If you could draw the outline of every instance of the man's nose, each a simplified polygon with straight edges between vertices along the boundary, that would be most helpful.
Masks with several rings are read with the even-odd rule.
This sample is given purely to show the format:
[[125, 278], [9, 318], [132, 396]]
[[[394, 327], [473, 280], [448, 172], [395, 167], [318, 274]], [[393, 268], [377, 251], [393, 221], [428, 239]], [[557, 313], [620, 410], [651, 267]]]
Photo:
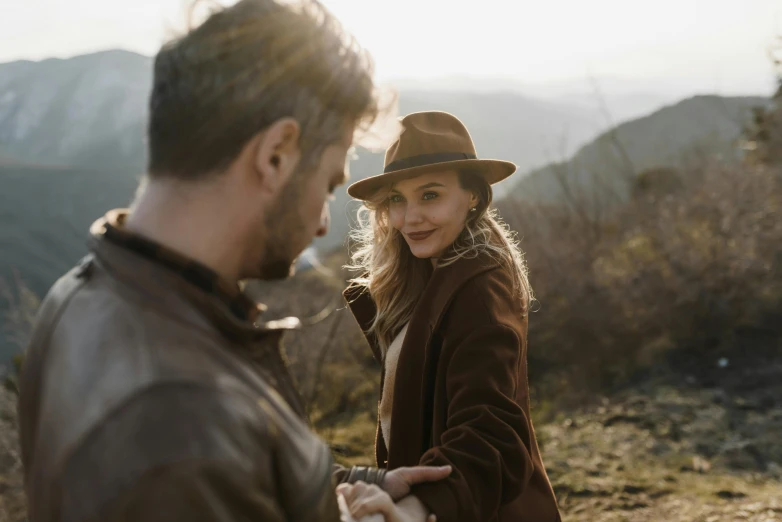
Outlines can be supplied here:
[[322, 210], [320, 224], [316, 232], [316, 237], [321, 237], [325, 236], [328, 232], [330, 223], [330, 212], [328, 203], [325, 203]]

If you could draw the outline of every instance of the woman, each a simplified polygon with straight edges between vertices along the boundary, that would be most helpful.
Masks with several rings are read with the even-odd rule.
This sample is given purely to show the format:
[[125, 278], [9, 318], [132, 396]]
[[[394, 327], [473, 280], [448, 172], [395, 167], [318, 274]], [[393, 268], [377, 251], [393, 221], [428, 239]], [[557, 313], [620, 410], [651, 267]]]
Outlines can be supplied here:
[[[347, 193], [364, 202], [359, 218], [353, 268], [363, 272], [343, 294], [382, 367], [376, 454], [378, 466], [390, 469], [419, 465], [452, 465], [453, 471], [446, 480], [413, 486], [414, 504], [437, 516], [438, 522], [466, 521], [545, 522], [560, 520], [556, 501], [541, 458], [530, 417], [526, 356], [527, 317], [532, 294], [522, 256], [507, 228], [499, 224], [491, 207], [493, 184], [510, 176], [517, 169], [511, 162], [477, 159], [469, 132], [457, 118], [444, 112], [420, 112], [403, 117], [401, 137], [387, 150], [384, 173], [351, 184]], [[352, 502], [365, 493], [345, 494]]]

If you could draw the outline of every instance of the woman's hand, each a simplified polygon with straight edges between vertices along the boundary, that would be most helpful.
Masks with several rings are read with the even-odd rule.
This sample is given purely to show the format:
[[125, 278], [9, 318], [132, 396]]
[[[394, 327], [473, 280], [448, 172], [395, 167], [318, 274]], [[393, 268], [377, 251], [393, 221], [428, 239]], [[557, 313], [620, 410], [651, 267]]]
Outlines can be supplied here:
[[[360, 481], [354, 484], [341, 484], [337, 489], [341, 509], [348, 512], [350, 517], [357, 522], [375, 522], [377, 515], [381, 515], [384, 522], [436, 522], [436, 516], [429, 513], [423, 504], [414, 496], [409, 496], [396, 504], [388, 493], [376, 485], [368, 485]], [[354, 522], [348, 518], [343, 522]]]
[[412, 467], [403, 467], [395, 469], [386, 473], [381, 486], [391, 497], [394, 501], [398, 501], [410, 494], [411, 486], [425, 482], [433, 482], [441, 480], [449, 476], [452, 470], [451, 466], [429, 467], [431, 466], [416, 466]]

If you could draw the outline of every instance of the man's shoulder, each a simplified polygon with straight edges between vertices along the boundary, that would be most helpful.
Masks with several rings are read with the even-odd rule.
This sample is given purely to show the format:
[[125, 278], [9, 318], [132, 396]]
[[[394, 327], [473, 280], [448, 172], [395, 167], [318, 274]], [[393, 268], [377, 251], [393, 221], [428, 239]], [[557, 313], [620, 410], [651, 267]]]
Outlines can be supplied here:
[[[177, 422], [197, 426], [211, 427], [215, 423], [205, 422], [211, 417], [229, 419], [264, 429], [264, 411], [252, 407], [254, 398], [262, 396], [268, 386], [262, 378], [240, 361], [214, 332], [196, 329], [142, 303], [115, 289], [110, 278], [83, 272], [91, 268], [77, 267], [57, 281], [43, 302], [23, 364], [21, 383], [20, 414], [40, 431], [57, 433], [47, 441], [54, 459], [62, 459], [115, 415], [126, 416], [131, 406], [143, 404], [145, 413], [135, 413], [136, 419], [144, 419], [143, 428], [154, 422], [168, 425]], [[176, 404], [188, 405], [191, 396], [199, 397], [204, 406], [200, 409], [179, 409]], [[159, 412], [161, 417], [150, 417]]]
[[37, 312], [36, 329], [52, 327], [52, 323], [57, 321], [59, 315], [67, 306], [70, 301], [88, 281], [87, 273], [90, 269], [91, 257], [86, 255], [81, 261], [59, 277], [49, 289], [43, 298]]
[[[59, 279], [51, 288], [42, 304], [42, 311], [35, 326], [31, 349], [36, 344], [43, 344], [46, 351], [52, 351], [48, 345], [56, 345], [61, 357], [82, 358], [85, 364], [96, 366], [124, 365], [124, 371], [137, 375], [164, 369], [174, 373], [178, 370], [191, 371], [199, 366], [192, 363], [200, 361], [202, 370], [210, 365], [201, 359], [208, 359], [227, 343], [216, 330], [200, 327], [205, 323], [190, 324], [182, 318], [182, 310], [168, 310], [155, 301], [126, 288], [105, 272], [96, 268], [88, 257]], [[185, 363], [179, 366], [172, 359]]]

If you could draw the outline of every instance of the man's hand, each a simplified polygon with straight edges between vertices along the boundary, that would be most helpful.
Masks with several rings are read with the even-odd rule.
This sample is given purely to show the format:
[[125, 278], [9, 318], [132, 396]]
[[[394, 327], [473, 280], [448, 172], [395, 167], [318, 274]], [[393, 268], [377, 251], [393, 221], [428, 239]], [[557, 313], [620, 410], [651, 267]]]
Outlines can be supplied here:
[[451, 466], [434, 467], [426, 466], [417, 466], [415, 467], [403, 467], [387, 472], [381, 485], [382, 489], [389, 494], [394, 501], [398, 501], [410, 494], [411, 486], [424, 482], [432, 482], [444, 479], [451, 474]]
[[[338, 489], [337, 495], [338, 505], [340, 512], [340, 522], [385, 522], [385, 519], [382, 513], [377, 513], [363, 517], [359, 520], [356, 520], [352, 515], [349, 507], [343, 493], [345, 490], [344, 488], [341, 493]], [[427, 521], [430, 522], [436, 522], [434, 521]]]
[[389, 522], [436, 522], [436, 516], [429, 513], [426, 507], [414, 496], [408, 496], [396, 505], [390, 495], [375, 485], [368, 485], [360, 481], [354, 484], [341, 484], [337, 489], [338, 500], [342, 514], [342, 522], [378, 522], [382, 521]]

